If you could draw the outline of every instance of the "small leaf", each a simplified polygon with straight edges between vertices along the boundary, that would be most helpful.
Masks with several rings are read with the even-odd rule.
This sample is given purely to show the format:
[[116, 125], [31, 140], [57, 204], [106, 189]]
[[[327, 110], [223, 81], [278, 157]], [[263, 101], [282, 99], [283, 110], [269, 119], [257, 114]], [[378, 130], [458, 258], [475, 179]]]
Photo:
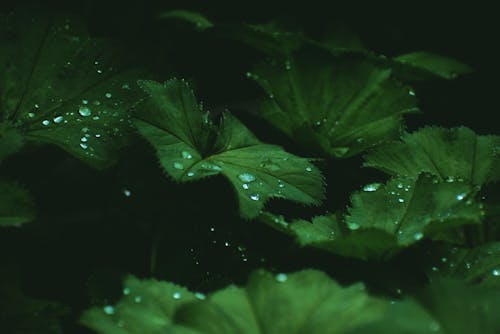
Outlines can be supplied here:
[[33, 220], [35, 215], [35, 210], [33, 201], [30, 194], [16, 183], [11, 181], [4, 180], [0, 180], [0, 227], [12, 226], [17, 227]]
[[132, 129], [127, 111], [139, 98], [139, 90], [134, 88], [137, 72], [127, 71], [124, 59], [116, 56], [118, 48], [107, 40], [90, 38], [79, 20], [69, 16], [24, 10], [0, 16], [0, 68], [3, 74], [0, 80], [0, 119], [10, 121], [27, 140], [54, 144], [95, 167], [104, 167], [112, 163], [116, 156], [116, 151], [124, 142], [125, 135]]
[[466, 183], [462, 182], [448, 183], [444, 182], [436, 183], [434, 178], [428, 175], [420, 175], [417, 180], [401, 177], [390, 179], [386, 185], [366, 185], [363, 190], [352, 195], [352, 203], [344, 222], [338, 220], [335, 215], [320, 216], [313, 218], [311, 223], [305, 220], [298, 220], [282, 224], [288, 233], [295, 236], [298, 242], [303, 246], [311, 246], [323, 249], [333, 253], [348, 257], [385, 259], [389, 258], [401, 250], [425, 239], [450, 241], [455, 243], [463, 242], [463, 236], [457, 231], [457, 227], [467, 224], [480, 224], [484, 215], [480, 205], [474, 199], [477, 192]]
[[391, 70], [378, 67], [366, 59], [354, 57], [335, 57], [321, 48], [307, 48], [296, 52], [286, 61], [262, 63], [249, 75], [261, 85], [269, 97], [261, 106], [261, 114], [263, 118], [300, 144], [319, 148], [329, 156], [344, 157], [355, 155], [379, 143], [399, 136], [403, 115], [417, 111], [415, 98], [408, 87], [404, 87], [390, 78]]
[[139, 131], [155, 148], [162, 167], [174, 180], [184, 182], [196, 180], [213, 175], [221, 174], [228, 178], [238, 193], [241, 215], [245, 218], [253, 218], [257, 216], [267, 200], [274, 197], [287, 199], [306, 204], [319, 204], [323, 198], [324, 190], [323, 176], [307, 159], [295, 156], [284, 151], [281, 147], [262, 143], [239, 121], [228, 113], [224, 114], [218, 127], [214, 125], [208, 116], [197, 103], [195, 97], [185, 81], [171, 80], [163, 84], [151, 81], [144, 81], [139, 84], [151, 96], [138, 110], [135, 123]]
[[208, 29], [213, 27], [214, 25], [210, 20], [200, 13], [195, 12], [186, 10], [174, 10], [166, 12], [160, 14], [158, 18], [167, 19], [175, 19], [187, 22], [193, 24], [197, 29], [202, 30]]
[[421, 76], [427, 74], [427, 76], [435, 75], [441, 78], [448, 79], [454, 79], [459, 75], [472, 72], [472, 68], [456, 60], [427, 52], [419, 51], [401, 55], [392, 59], [408, 67], [407, 71], [411, 73], [411, 71], [419, 73], [422, 72]]
[[428, 172], [448, 182], [461, 179], [472, 184], [481, 186], [489, 182], [500, 180], [500, 136], [483, 136], [477, 135], [471, 130], [464, 127], [449, 129], [434, 127], [426, 127], [412, 134], [405, 134], [400, 141], [376, 148], [365, 157], [365, 166], [373, 167], [393, 175], [401, 175], [415, 177], [422, 172]]

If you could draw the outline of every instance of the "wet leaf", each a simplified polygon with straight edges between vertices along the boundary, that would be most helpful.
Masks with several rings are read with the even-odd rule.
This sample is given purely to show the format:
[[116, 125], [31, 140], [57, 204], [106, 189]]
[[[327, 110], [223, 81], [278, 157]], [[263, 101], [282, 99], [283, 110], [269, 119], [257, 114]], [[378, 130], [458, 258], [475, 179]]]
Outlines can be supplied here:
[[[415, 78], [424, 77], [431, 77], [434, 75], [444, 79], [454, 79], [459, 75], [472, 72], [472, 68], [465, 64], [454, 59], [427, 52], [420, 51], [404, 54], [394, 58], [392, 60], [405, 66], [400, 67], [403, 71], [409, 73], [407, 76]], [[413, 72], [415, 74], [409, 74]]]
[[401, 175], [415, 177], [422, 172], [432, 173], [444, 181], [451, 182], [463, 180], [474, 185], [481, 186], [489, 182], [500, 180], [500, 162], [499, 158], [500, 146], [500, 137], [491, 135], [487, 136], [476, 135], [472, 130], [464, 127], [449, 129], [434, 127], [426, 127], [416, 132], [403, 135], [401, 141], [388, 144], [377, 148], [365, 156], [365, 166], [373, 167], [393, 175]]
[[0, 119], [14, 124], [27, 140], [54, 144], [95, 167], [104, 167], [113, 162], [118, 148], [123, 144], [125, 136], [131, 129], [130, 121], [127, 111], [139, 98], [139, 90], [134, 88], [138, 73], [127, 70], [127, 61], [122, 57], [117, 57], [118, 48], [107, 40], [90, 38], [81, 22], [73, 17], [61, 14], [49, 14], [41, 11], [20, 10], [6, 14], [0, 14], [0, 68], [3, 74], [0, 80]]
[[155, 148], [162, 167], [174, 180], [182, 182], [191, 181], [214, 175], [221, 174], [228, 178], [236, 190], [239, 200], [241, 217], [252, 218], [257, 216], [267, 200], [274, 197], [287, 199], [306, 204], [319, 204], [324, 196], [324, 185], [321, 173], [308, 159], [295, 156], [284, 151], [281, 147], [262, 143], [238, 120], [228, 113], [223, 114], [220, 126], [215, 125], [197, 102], [193, 93], [186, 82], [179, 80], [171, 80], [163, 84], [151, 81], [141, 81], [141, 86], [150, 97], [138, 110], [136, 124], [139, 131]]
[[378, 67], [372, 62], [362, 58], [352, 57], [335, 57], [326, 51], [319, 48], [307, 48], [296, 52], [285, 61], [267, 62], [258, 65], [250, 75], [266, 92], [268, 97], [262, 105], [260, 111], [263, 118], [301, 145], [316, 147], [329, 156], [344, 157], [355, 155], [379, 143], [399, 136], [403, 115], [417, 111], [415, 98], [408, 87], [402, 85], [392, 79], [390, 69]]

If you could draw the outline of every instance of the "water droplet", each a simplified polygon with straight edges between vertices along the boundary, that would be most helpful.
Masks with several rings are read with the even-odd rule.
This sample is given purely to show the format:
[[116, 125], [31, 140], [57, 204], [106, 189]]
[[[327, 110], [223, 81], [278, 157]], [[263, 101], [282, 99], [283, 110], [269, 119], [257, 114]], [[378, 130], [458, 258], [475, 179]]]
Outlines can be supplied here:
[[242, 184], [242, 188], [246, 190], [249, 189], [249, 185], [247, 183], [243, 183], [245, 184]]
[[91, 119], [95, 120], [99, 120], [101, 118], [99, 116], [95, 116]]
[[285, 184], [280, 180], [278, 180], [278, 187], [280, 188], [284, 188], [285, 186]]
[[130, 197], [132, 193], [129, 189], [123, 189], [123, 193], [126, 197]]
[[424, 235], [422, 232], [416, 232], [414, 235], [414, 240], [416, 240], [417, 241], [422, 239]]
[[181, 293], [176, 291], [177, 292], [174, 292], [172, 296], [173, 296], [173, 298], [177, 300], [181, 298]]
[[356, 230], [360, 228], [360, 225], [356, 223], [348, 222], [347, 225], [350, 230]]
[[50, 123], [50, 121], [48, 120], [43, 120], [42, 123], [44, 126], [48, 126]]
[[398, 202], [400, 203], [404, 203], [406, 201], [402, 198], [398, 198]]
[[500, 276], [500, 269], [493, 269], [492, 271], [492, 275], [494, 276], [498, 276], [496, 277]]
[[187, 151], [183, 151], [182, 150], [181, 155], [184, 159], [192, 159], [192, 155]]
[[126, 83], [122, 85], [121, 88], [124, 89], [130, 89], [130, 88], [129, 84], [126, 84]]
[[453, 183], [455, 180], [456, 179], [452, 176], [448, 176], [445, 180], [445, 182], [449, 183]]
[[173, 163], [174, 168], [179, 170], [183, 170], [184, 168], [183, 164], [179, 162], [174, 162], [174, 165]]
[[88, 100], [84, 99], [82, 100], [82, 104], [87, 105], [88, 104]]
[[435, 266], [434, 266], [430, 269], [434, 272], [440, 271], [439, 270], [439, 268]]
[[286, 70], [290, 70], [291, 68], [291, 64], [289, 60], [288, 59], [285, 63], [285, 68]]
[[380, 183], [371, 183], [373, 184], [369, 184], [363, 187], [363, 191], [368, 192], [373, 192], [377, 190], [378, 190], [381, 185]]
[[210, 229], [211, 232], [214, 232], [215, 230], [214, 226], [213, 228], [212, 226]]
[[123, 291], [124, 296], [125, 295], [129, 295], [131, 291], [131, 289], [129, 288], [124, 288]]
[[34, 118], [35, 117], [35, 113], [31, 112], [30, 112], [27, 114], [29, 118]]
[[244, 174], [239, 174], [238, 177], [242, 182], [252, 182], [256, 180], [256, 177], [253, 175], [249, 173], [242, 173]]
[[402, 189], [403, 188], [403, 184], [402, 183], [398, 183], [397, 186], [398, 189]]
[[229, 247], [230, 245], [230, 243], [226, 241], [225, 244], [224, 242], [225, 247]]
[[81, 107], [80, 107], [78, 111], [81, 116], [87, 117], [91, 115], [92, 113], [90, 109], [87, 107], [83, 106]]
[[307, 166], [305, 170], [308, 172], [312, 172], [312, 168], [308, 166], [308, 168]]
[[200, 300], [205, 300], [206, 298], [205, 294], [204, 294], [200, 292], [197, 292], [194, 294], [195, 298], [196, 298]]
[[276, 281], [282, 283], [286, 281], [287, 279], [287, 275], [284, 273], [280, 273], [275, 276]]
[[255, 201], [258, 201], [260, 199], [260, 195], [256, 193], [255, 194], [251, 194], [250, 196], [250, 200], [251, 199]]
[[85, 136], [81, 138], [81, 142], [87, 142], [88, 140], [89, 139]]
[[195, 175], [195, 173], [191, 171], [186, 174], [188, 175], [186, 176], [191, 177]]
[[101, 136], [101, 134], [95, 134], [96, 139], [97, 138], [100, 138]]
[[139, 303], [142, 301], [142, 297], [141, 296], [137, 296], [134, 298], [134, 302]]
[[58, 116], [53, 119], [54, 123], [58, 124], [62, 122], [64, 119], [64, 117], [62, 116]]
[[415, 93], [413, 89], [409, 89], [409, 95], [411, 96], [415, 96]]
[[88, 148], [88, 145], [83, 143], [80, 143], [80, 147], [85, 150]]
[[105, 97], [107, 98], [111, 98], [112, 96], [112, 94], [108, 92], [109, 93], [105, 93]]
[[464, 193], [457, 194], [456, 197], [457, 200], [459, 201], [463, 200], [466, 196], [468, 194], [464, 192]]
[[103, 307], [103, 310], [105, 314], [109, 315], [113, 315], [115, 312], [115, 311], [114, 307], [110, 305], [107, 305]]

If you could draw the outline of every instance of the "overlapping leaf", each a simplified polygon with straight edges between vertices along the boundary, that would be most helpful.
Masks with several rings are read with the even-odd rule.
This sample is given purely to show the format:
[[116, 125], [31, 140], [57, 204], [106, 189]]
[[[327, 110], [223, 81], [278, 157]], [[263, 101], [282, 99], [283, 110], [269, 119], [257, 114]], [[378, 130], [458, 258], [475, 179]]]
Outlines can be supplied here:
[[352, 204], [344, 220], [339, 220], [335, 214], [315, 217], [311, 222], [304, 220], [296, 220], [290, 223], [268, 214], [263, 217], [264, 221], [284, 232], [293, 235], [302, 246], [314, 246], [344, 256], [364, 259], [373, 258], [387, 258], [404, 248], [416, 243], [425, 237], [434, 240], [445, 240], [457, 243], [464, 242], [462, 231], [456, 227], [466, 224], [480, 224], [483, 217], [482, 205], [475, 200], [477, 190], [464, 182], [439, 182], [431, 176], [422, 174], [417, 179], [401, 177], [391, 179], [386, 185], [372, 184], [365, 186], [363, 190], [352, 195]]
[[[291, 274], [279, 274], [275, 276], [261, 271], [253, 274], [245, 288], [230, 287], [213, 293], [206, 297], [199, 294], [194, 295], [182, 288], [168, 283], [153, 281], [140, 282], [133, 278], [127, 280], [125, 289], [127, 293], [115, 307], [108, 306], [103, 309], [92, 309], [83, 315], [82, 322], [100, 333], [118, 334], [133, 333], [205, 333], [228, 334], [239, 333], [243, 334], [276, 333], [360, 333], [359, 328], [379, 322], [395, 322], [387, 317], [400, 304], [392, 305], [387, 301], [368, 296], [360, 283], [347, 287], [342, 287], [319, 271], [305, 270]], [[403, 303], [400, 320], [406, 319], [405, 327], [420, 328], [416, 333], [430, 333], [430, 328], [435, 322], [427, 313], [414, 303], [408, 301]], [[422, 321], [412, 325], [407, 324], [415, 318]]]
[[186, 82], [179, 80], [171, 80], [163, 84], [151, 81], [143, 81], [140, 86], [151, 96], [138, 110], [135, 123], [140, 132], [155, 148], [162, 167], [174, 180], [183, 182], [195, 180], [212, 175], [222, 174], [233, 184], [238, 196], [241, 215], [245, 218], [252, 218], [258, 215], [266, 200], [273, 197], [279, 197], [307, 204], [319, 204], [324, 194], [322, 174], [307, 159], [298, 157], [288, 153], [278, 146], [265, 144], [261, 142], [240, 122], [234, 117], [226, 113], [218, 127], [214, 125], [208, 114], [204, 112]]
[[113, 161], [117, 148], [122, 144], [124, 136], [130, 128], [130, 120], [126, 111], [138, 100], [138, 89], [134, 89], [137, 74], [127, 70], [123, 58], [117, 57], [117, 48], [108, 41], [90, 38], [79, 20], [69, 16], [48, 14], [27, 9], [0, 15], [0, 67], [2, 74], [0, 81], [0, 122], [4, 122], [16, 127], [27, 139], [54, 144], [94, 166], [104, 167]]
[[19, 226], [32, 220], [35, 215], [35, 210], [33, 201], [29, 193], [15, 182], [4, 180], [0, 180], [0, 227], [15, 226]]
[[402, 118], [405, 114], [417, 111], [415, 97], [410, 89], [393, 80], [389, 69], [381, 68], [362, 58], [350, 57], [334, 57], [327, 52], [318, 48], [307, 48], [296, 52], [286, 61], [272, 63], [268, 62], [258, 65], [250, 75], [263, 87], [269, 97], [261, 106], [261, 115], [274, 126], [301, 144], [319, 148], [328, 155], [340, 157], [354, 155], [376, 144], [399, 136], [402, 125]]
[[480, 186], [500, 179], [500, 136], [485, 136], [476, 135], [472, 130], [464, 127], [449, 129], [434, 127], [426, 127], [412, 134], [405, 134], [399, 142], [392, 143], [378, 148], [367, 155], [365, 165], [379, 169], [393, 175], [401, 175], [415, 177], [422, 172], [429, 172], [443, 180], [452, 181], [456, 179], [462, 179], [469, 183]]

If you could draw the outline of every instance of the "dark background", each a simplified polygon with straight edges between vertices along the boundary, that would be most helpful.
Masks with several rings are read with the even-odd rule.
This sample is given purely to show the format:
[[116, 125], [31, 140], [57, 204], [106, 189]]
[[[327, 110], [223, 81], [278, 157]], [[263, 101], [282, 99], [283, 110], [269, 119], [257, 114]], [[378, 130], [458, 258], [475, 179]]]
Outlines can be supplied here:
[[[257, 222], [239, 220], [235, 197], [229, 184], [222, 176], [191, 184], [175, 184], [168, 179], [159, 167], [153, 150], [138, 136], [122, 153], [120, 162], [108, 170], [96, 171], [54, 147], [29, 148], [0, 165], [0, 175], [19, 180], [35, 197], [38, 212], [36, 221], [19, 229], [4, 229], [0, 235], [0, 258], [4, 266], [16, 267], [22, 287], [29, 296], [60, 301], [73, 309], [64, 320], [65, 331], [72, 333], [87, 332], [74, 324], [80, 313], [90, 305], [111, 302], [119, 296], [121, 278], [127, 273], [173, 281], [195, 290], [207, 292], [231, 283], [244, 284], [249, 273], [260, 266], [278, 272], [311, 267], [326, 271], [343, 283], [364, 280], [374, 293], [395, 294], [394, 287], [416, 288], [426, 280], [411, 261], [411, 250], [388, 263], [363, 262], [343, 259], [311, 249], [300, 249], [288, 238]], [[492, 8], [460, 6], [424, 6], [415, 1], [393, 7], [353, 2], [341, 5], [310, 1], [293, 4], [279, 1], [101, 1], [32, 1], [42, 7], [79, 13], [87, 23], [92, 35], [118, 39], [157, 80], [165, 80], [174, 75], [191, 79], [195, 84], [198, 97], [210, 108], [219, 111], [229, 106], [262, 140], [282, 145], [293, 153], [308, 156], [255, 117], [254, 102], [262, 92], [243, 74], [264, 56], [234, 41], [209, 38], [182, 25], [156, 20], [155, 16], [163, 11], [180, 8], [200, 11], [216, 22], [233, 22], [260, 23], [276, 19], [295, 24], [313, 37], [319, 37], [339, 22], [357, 32], [367, 49], [390, 56], [417, 50], [424, 50], [455, 58], [472, 66], [476, 72], [453, 81], [432, 80], [414, 85], [423, 114], [407, 118], [407, 128], [413, 130], [428, 124], [451, 126], [466, 125], [481, 134], [498, 134], [498, 79], [497, 50], [499, 24]], [[272, 202], [268, 207], [291, 217], [309, 217], [314, 214], [342, 209], [348, 204], [349, 194], [365, 183], [385, 178], [380, 173], [360, 168], [361, 158], [328, 161], [320, 165], [328, 180], [328, 199], [321, 208], [306, 208], [288, 203]], [[154, 244], [158, 244], [156, 268], [151, 274], [151, 254]], [[0, 3], [1, 10], [29, 3], [25, 1]], [[130, 190], [131, 197], [124, 196], [124, 189]]]

